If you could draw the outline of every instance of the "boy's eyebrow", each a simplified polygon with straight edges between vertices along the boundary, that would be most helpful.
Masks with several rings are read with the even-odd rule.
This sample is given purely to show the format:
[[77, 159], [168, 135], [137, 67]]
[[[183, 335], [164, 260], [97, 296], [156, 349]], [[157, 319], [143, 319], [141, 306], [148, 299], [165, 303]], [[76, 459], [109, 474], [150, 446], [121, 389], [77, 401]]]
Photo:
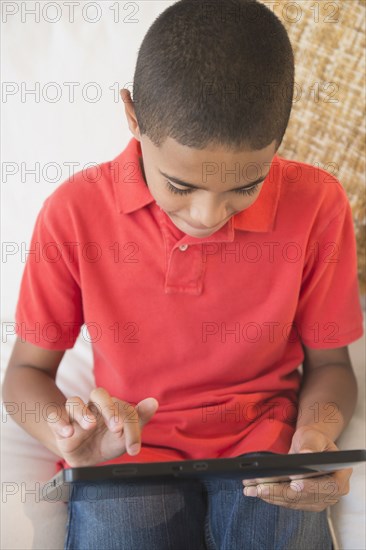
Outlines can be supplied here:
[[[170, 176], [159, 169], [160, 174], [162, 175], [173, 182], [183, 186], [195, 189], [208, 189], [204, 187], [199, 187], [196, 185], [184, 182], [176, 177]], [[266, 175], [261, 177], [254, 181], [244, 186], [240, 186], [229, 190], [227, 191], [234, 191], [240, 189], [244, 189], [249, 188], [264, 181], [265, 179], [268, 175], [268, 172]]]

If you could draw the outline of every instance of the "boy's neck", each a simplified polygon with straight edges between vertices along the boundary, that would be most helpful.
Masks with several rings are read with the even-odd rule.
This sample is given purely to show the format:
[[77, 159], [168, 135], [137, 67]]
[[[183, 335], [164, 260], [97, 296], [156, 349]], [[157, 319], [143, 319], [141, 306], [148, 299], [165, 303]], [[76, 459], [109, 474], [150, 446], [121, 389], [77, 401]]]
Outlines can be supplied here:
[[144, 178], [145, 185], [147, 185], [145, 173], [143, 163], [142, 157], [139, 157], [139, 161], [141, 169], [143, 176], [143, 180]]

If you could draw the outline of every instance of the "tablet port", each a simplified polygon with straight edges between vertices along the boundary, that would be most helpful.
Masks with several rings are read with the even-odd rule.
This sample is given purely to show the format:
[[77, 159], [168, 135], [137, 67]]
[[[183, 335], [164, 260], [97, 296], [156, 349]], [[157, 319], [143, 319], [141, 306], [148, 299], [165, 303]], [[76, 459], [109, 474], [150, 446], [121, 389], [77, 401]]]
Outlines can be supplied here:
[[249, 461], [247, 462], [243, 462], [239, 464], [240, 469], [241, 468], [245, 468], [256, 467], [258, 466], [258, 462]]
[[180, 471], [184, 468], [180, 465], [176, 466], [178, 465], [172, 467], [173, 472], [174, 471]]
[[201, 462], [194, 464], [194, 469], [199, 471], [206, 470], [208, 468], [208, 464], [204, 462]]

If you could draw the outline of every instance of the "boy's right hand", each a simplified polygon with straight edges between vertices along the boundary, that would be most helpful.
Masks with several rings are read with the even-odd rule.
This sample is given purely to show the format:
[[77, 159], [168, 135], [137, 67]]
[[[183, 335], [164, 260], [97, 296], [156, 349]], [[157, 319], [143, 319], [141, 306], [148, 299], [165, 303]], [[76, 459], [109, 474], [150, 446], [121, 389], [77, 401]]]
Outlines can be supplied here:
[[[92, 390], [89, 401], [86, 405], [80, 397], [74, 397], [68, 398], [60, 414], [55, 418], [47, 417], [48, 424], [55, 436], [57, 446], [63, 459], [72, 467], [91, 466], [117, 457], [127, 452], [134, 457], [141, 449], [141, 431], [144, 425], [153, 417], [159, 406], [156, 399], [149, 397], [139, 402], [136, 407], [115, 397], [111, 397], [104, 388], [97, 388]], [[133, 448], [135, 445], [139, 446], [134, 452]]]

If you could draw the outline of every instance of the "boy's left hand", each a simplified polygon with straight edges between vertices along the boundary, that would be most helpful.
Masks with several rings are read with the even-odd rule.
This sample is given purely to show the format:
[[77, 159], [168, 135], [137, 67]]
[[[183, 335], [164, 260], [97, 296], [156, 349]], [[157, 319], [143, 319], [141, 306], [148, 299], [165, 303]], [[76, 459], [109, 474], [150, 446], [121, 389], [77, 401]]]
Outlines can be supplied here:
[[[245, 487], [244, 494], [251, 486], [248, 496], [255, 496], [269, 503], [289, 508], [308, 511], [319, 512], [338, 502], [341, 497], [349, 493], [350, 487], [349, 480], [353, 471], [352, 467], [322, 476], [300, 479], [300, 476], [289, 476], [292, 481], [267, 483], [265, 478], [259, 479], [243, 480], [242, 482]], [[336, 451], [340, 450], [331, 439], [320, 431], [310, 426], [304, 426], [296, 430], [293, 436], [289, 454], [308, 452]], [[268, 489], [267, 495], [264, 490]]]

